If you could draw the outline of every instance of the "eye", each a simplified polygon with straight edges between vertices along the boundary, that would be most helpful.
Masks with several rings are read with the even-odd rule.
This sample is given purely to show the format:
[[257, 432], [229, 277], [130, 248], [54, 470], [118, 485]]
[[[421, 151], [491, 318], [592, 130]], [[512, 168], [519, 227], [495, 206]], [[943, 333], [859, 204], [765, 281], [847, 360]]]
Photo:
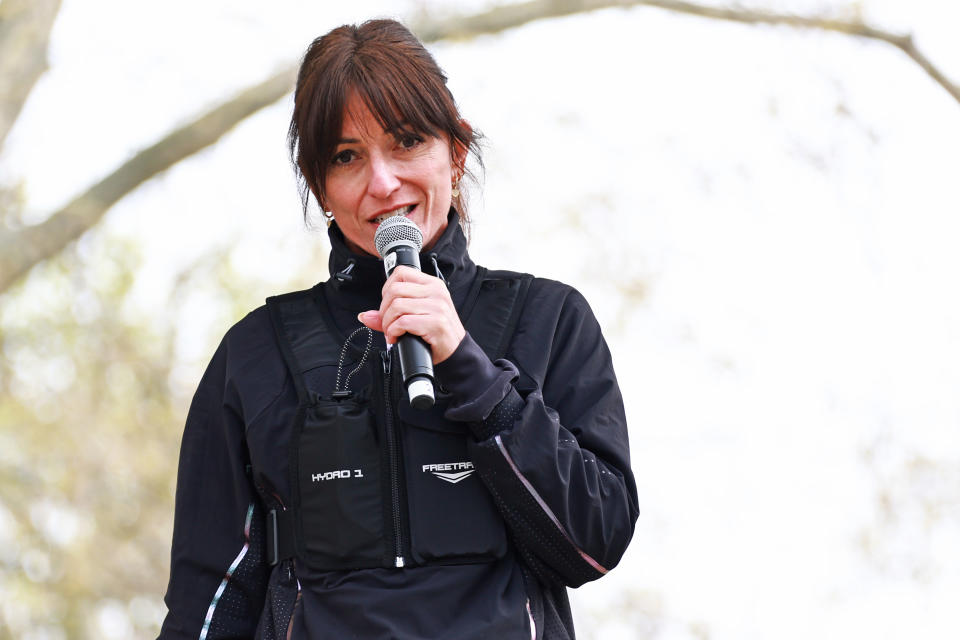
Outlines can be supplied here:
[[398, 143], [401, 148], [406, 149], [411, 149], [422, 143], [424, 141], [421, 135], [409, 133], [403, 133], [398, 138]]
[[332, 164], [337, 165], [342, 165], [349, 164], [355, 157], [356, 153], [352, 150], [347, 149], [339, 152], [334, 156], [332, 160]]

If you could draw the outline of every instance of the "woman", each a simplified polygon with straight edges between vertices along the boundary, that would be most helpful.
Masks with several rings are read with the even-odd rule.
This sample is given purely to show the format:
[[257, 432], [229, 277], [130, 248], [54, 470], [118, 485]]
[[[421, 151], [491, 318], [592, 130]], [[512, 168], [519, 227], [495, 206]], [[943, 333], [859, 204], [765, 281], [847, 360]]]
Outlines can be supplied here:
[[[160, 638], [572, 638], [574, 634], [565, 589], [599, 577], [618, 562], [630, 539], [638, 512], [621, 397], [599, 327], [584, 299], [567, 285], [514, 273], [488, 271], [472, 263], [466, 249], [464, 204], [459, 189], [468, 153], [476, 151], [476, 135], [459, 115], [441, 69], [414, 36], [396, 21], [380, 20], [336, 29], [312, 43], [300, 68], [289, 138], [305, 204], [312, 194], [330, 217], [330, 279], [310, 290], [272, 298], [229, 330], [203, 377], [189, 412], [182, 445], [166, 620]], [[435, 368], [437, 402], [430, 410], [412, 409], [401, 392], [395, 352], [386, 347], [408, 332], [429, 343]], [[386, 280], [373, 240], [378, 223], [393, 215], [405, 215], [423, 234], [422, 272], [400, 267]]]

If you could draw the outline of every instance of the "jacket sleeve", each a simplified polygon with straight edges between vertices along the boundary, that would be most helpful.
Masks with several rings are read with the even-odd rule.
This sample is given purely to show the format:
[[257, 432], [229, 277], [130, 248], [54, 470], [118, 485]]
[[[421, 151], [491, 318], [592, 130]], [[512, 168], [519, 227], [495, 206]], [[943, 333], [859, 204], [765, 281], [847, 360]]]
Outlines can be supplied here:
[[542, 580], [575, 587], [601, 576], [618, 563], [632, 536], [638, 512], [635, 483], [630, 469], [627, 430], [622, 399], [613, 369], [611, 357], [598, 324], [583, 296], [568, 287], [563, 296], [533, 296], [527, 302], [507, 359], [492, 362], [468, 335], [454, 354], [438, 366], [437, 374], [454, 399], [446, 417], [468, 423], [476, 441], [470, 445], [473, 461], [509, 527], [517, 548]]
[[232, 395], [227, 373], [229, 351], [226, 338], [210, 362], [194, 397], [187, 417], [180, 453], [169, 585], [165, 598], [168, 611], [159, 636], [159, 640], [253, 638], [262, 606], [268, 577], [264, 560], [263, 521], [262, 507], [248, 476], [249, 459], [244, 436], [244, 424]]

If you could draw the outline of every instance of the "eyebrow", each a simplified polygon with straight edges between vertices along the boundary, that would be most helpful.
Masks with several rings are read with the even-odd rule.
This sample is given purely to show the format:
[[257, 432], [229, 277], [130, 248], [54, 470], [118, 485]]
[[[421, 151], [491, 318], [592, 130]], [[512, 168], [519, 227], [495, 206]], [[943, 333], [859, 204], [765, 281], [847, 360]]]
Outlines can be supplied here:
[[[406, 122], [403, 122], [390, 134], [396, 136], [403, 133], [410, 133], [430, 135], [428, 132], [418, 132]], [[362, 140], [351, 138], [342, 138], [337, 141], [336, 146], [347, 144], [360, 144]]]

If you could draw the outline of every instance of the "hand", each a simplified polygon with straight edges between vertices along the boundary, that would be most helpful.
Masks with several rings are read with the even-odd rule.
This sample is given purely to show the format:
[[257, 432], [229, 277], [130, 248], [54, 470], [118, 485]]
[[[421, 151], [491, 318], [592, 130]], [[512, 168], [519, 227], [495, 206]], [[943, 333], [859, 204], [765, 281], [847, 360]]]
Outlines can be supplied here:
[[432, 358], [434, 365], [444, 361], [456, 350], [466, 333], [451, 299], [447, 288], [440, 279], [405, 266], [398, 266], [387, 280], [382, 290], [382, 302], [379, 310], [365, 311], [358, 315], [358, 320], [372, 330], [383, 332], [388, 343], [393, 344], [404, 332], [422, 337], [431, 347]]

